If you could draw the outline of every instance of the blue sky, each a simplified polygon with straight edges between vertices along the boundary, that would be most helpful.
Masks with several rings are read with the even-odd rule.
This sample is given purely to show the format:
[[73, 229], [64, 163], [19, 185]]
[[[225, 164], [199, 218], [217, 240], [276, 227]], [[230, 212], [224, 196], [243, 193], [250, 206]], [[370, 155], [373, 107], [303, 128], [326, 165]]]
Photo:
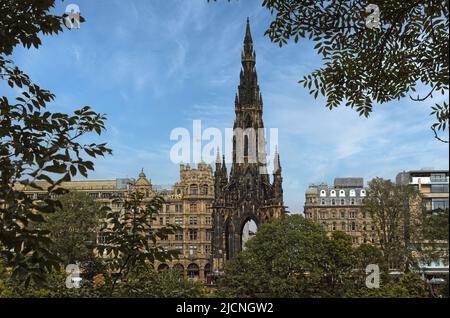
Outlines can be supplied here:
[[[192, 129], [192, 120], [201, 119], [203, 127], [231, 128], [234, 118], [234, 99], [239, 79], [240, 59], [246, 16], [250, 17], [257, 62], [258, 78], [264, 101], [264, 126], [279, 128], [279, 144], [284, 181], [285, 201], [291, 212], [301, 212], [304, 200], [304, 191], [310, 183], [323, 181], [331, 183], [335, 177], [360, 176], [368, 180], [374, 177], [394, 178], [399, 171], [429, 167], [448, 169], [448, 146], [435, 140], [429, 128], [433, 120], [429, 113], [429, 103], [416, 103], [407, 99], [375, 107], [373, 115], [367, 119], [359, 117], [354, 110], [344, 107], [331, 111], [324, 107], [324, 100], [315, 100], [297, 82], [302, 76], [321, 66], [321, 61], [310, 42], [305, 40], [281, 48], [271, 43], [264, 33], [271, 20], [270, 13], [260, 6], [261, 1], [240, 1], [209, 3], [205, 0], [144, 0], [124, 1], [98, 0], [94, 1], [76, 0], [59, 4], [55, 11], [62, 15], [67, 4], [76, 2], [87, 21], [79, 29], [69, 30], [57, 36], [43, 38], [43, 44], [38, 50], [17, 48], [13, 56], [16, 63], [39, 85], [56, 93], [56, 101], [51, 105], [51, 109], [68, 112], [86, 105], [108, 115], [107, 133], [92, 141], [107, 141], [114, 155], [96, 161], [96, 170], [88, 177], [92, 179], [107, 179], [119, 177], [136, 177], [142, 166], [153, 184], [173, 184], [178, 180], [179, 166], [170, 161], [169, 152], [175, 142], [169, 139], [171, 130], [177, 127]], [[3, 83], [0, 87], [0, 95], [10, 94]]]

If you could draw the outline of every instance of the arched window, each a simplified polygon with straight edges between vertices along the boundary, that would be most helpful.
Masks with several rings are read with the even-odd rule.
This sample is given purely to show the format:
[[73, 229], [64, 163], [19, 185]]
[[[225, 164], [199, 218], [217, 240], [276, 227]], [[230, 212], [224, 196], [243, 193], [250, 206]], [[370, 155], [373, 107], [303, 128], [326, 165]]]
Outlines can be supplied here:
[[356, 231], [356, 223], [355, 222], [351, 222], [351, 231]]
[[326, 196], [326, 191], [325, 190], [321, 190], [320, 192], [320, 196], [322, 197]]
[[355, 205], [355, 200], [353, 197], [350, 201], [351, 206], [352, 205]]
[[353, 188], [352, 191], [351, 189], [349, 193], [350, 197], [355, 197], [356, 196], [356, 192]]
[[198, 186], [196, 184], [192, 184], [191, 186], [190, 184], [190, 194], [193, 195], [197, 195], [198, 193]]
[[362, 189], [360, 193], [361, 198], [362, 197], [365, 197], [366, 195], [366, 190], [364, 189]]
[[212, 269], [211, 271], [211, 266], [209, 263], [205, 265], [204, 270], [205, 282], [208, 284], [212, 283], [211, 282], [211, 275]]
[[336, 222], [333, 222], [332, 225], [332, 230], [335, 231], [336, 231]]
[[197, 280], [199, 277], [199, 268], [197, 264], [193, 263], [189, 265], [188, 264], [187, 270], [187, 274], [189, 278], [193, 280]]
[[344, 197], [345, 197], [345, 191], [344, 190], [340, 190], [339, 192], [339, 196]]
[[208, 193], [208, 186], [209, 185], [206, 184], [202, 185], [201, 192], [202, 195], [207, 195]]
[[345, 205], [345, 200], [343, 199], [341, 199], [340, 202], [341, 205]]
[[332, 199], [331, 203], [332, 205], [336, 205], [336, 203], [335, 199]]
[[158, 270], [159, 272], [164, 271], [169, 269], [169, 265], [165, 264], [166, 263], [162, 263], [158, 266]]
[[331, 190], [330, 192], [330, 196], [335, 197], [336, 195], [336, 191], [335, 190]]

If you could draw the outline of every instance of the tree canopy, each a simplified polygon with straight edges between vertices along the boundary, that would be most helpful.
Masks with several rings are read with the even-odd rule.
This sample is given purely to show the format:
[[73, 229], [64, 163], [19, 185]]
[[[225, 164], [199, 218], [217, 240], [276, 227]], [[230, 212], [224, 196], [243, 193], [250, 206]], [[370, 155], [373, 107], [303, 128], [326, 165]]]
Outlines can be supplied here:
[[[308, 39], [313, 41], [318, 54], [322, 56], [325, 65], [298, 81], [316, 98], [322, 94], [326, 99], [326, 106], [331, 109], [344, 105], [354, 108], [360, 115], [368, 117], [373, 110], [375, 102], [381, 104], [409, 96], [411, 100], [428, 102], [435, 120], [431, 127], [435, 137], [441, 141], [448, 142], [443, 135], [448, 129], [449, 112], [448, 105], [449, 69], [449, 0], [428, 1], [422, 0], [337, 0], [333, 1], [317, 0], [262, 0], [262, 5], [275, 17], [265, 33], [272, 42], [280, 46], [286, 45], [292, 40], [301, 44], [301, 39]], [[434, 95], [443, 95], [443, 101], [432, 104]]]
[[[5, 96], [0, 98], [0, 256], [6, 258], [6, 266], [11, 267], [14, 277], [27, 285], [32, 281], [43, 281], [46, 272], [57, 266], [59, 261], [50, 248], [52, 243], [48, 231], [39, 226], [30, 226], [44, 222], [44, 214], [53, 213], [62, 205], [56, 197], [67, 192], [60, 184], [79, 174], [86, 177], [89, 170], [94, 170], [94, 163], [86, 158], [100, 156], [111, 153], [111, 149], [107, 148], [105, 143], [95, 143], [83, 144], [79, 139], [92, 133], [101, 134], [105, 129], [105, 115], [97, 113], [87, 105], [71, 114], [47, 111], [47, 106], [55, 99], [55, 95], [33, 83], [29, 76], [23, 73], [9, 57], [17, 45], [39, 48], [41, 44], [41, 37], [50, 34], [57, 34], [63, 30], [63, 18], [49, 13], [55, 4], [54, 0], [35, 1], [31, 0], [15, 1], [1, 0], [0, 7], [0, 79], [14, 91], [20, 91], [20, 95], [11, 101]], [[40, 197], [36, 199], [26, 195], [25, 188], [41, 191]], [[35, 181], [45, 181], [49, 184], [44, 188], [38, 185]]]
[[224, 275], [219, 278], [220, 291], [222, 295], [234, 297], [333, 297], [358, 296], [361, 290], [365, 289], [366, 267], [370, 264], [378, 264], [384, 276], [386, 272], [385, 263], [381, 253], [375, 246], [363, 245], [357, 248], [352, 247], [351, 239], [347, 234], [337, 231], [329, 238], [321, 225], [298, 215], [293, 215], [262, 225], [255, 237], [248, 241], [245, 250], [227, 264]]

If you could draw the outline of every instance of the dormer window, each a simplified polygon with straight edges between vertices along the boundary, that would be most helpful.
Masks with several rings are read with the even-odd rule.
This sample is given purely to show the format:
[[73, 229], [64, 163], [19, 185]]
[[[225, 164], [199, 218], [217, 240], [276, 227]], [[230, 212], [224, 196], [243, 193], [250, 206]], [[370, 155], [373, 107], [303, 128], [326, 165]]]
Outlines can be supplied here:
[[353, 189], [349, 191], [350, 198], [351, 197], [355, 197], [356, 195], [356, 191]]
[[366, 195], [366, 191], [364, 188], [362, 191], [361, 189], [360, 195], [361, 197], [365, 197]]
[[345, 197], [345, 191], [344, 190], [340, 190], [339, 192], [339, 196], [341, 197]]
[[322, 197], [326, 196], [326, 191], [325, 190], [321, 190], [320, 192], [320, 196]]
[[330, 196], [335, 197], [336, 195], [336, 191], [335, 190], [331, 190], [330, 192]]

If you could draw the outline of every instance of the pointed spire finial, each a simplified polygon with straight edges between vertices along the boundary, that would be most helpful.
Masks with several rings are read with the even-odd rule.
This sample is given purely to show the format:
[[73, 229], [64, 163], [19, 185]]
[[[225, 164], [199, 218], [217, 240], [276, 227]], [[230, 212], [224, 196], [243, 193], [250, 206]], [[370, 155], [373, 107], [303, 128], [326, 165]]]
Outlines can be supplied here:
[[217, 147], [216, 162], [216, 164], [220, 164], [220, 152], [219, 147]]
[[280, 174], [281, 172], [280, 156], [278, 151], [278, 147], [276, 145], [275, 149], [274, 164], [274, 173], [276, 173]]

